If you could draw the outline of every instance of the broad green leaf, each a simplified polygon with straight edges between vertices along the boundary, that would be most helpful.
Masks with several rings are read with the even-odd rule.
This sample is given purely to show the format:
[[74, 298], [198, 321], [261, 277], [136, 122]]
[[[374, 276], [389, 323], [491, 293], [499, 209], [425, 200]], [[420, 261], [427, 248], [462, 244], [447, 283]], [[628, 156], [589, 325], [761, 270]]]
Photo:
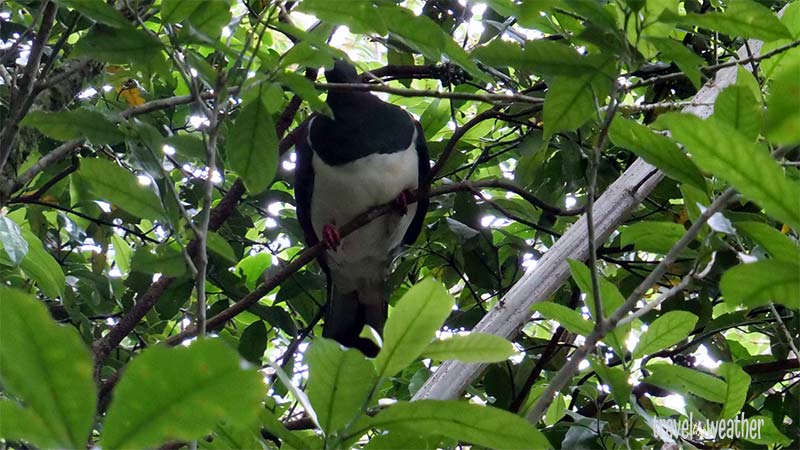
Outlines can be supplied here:
[[732, 0], [728, 8], [723, 12], [713, 12], [702, 14], [691, 13], [681, 19], [681, 21], [700, 27], [709, 29], [733, 36], [761, 39], [767, 41], [784, 38], [791, 38], [791, 34], [786, 27], [771, 10], [752, 0]]
[[241, 356], [254, 364], [260, 365], [263, 354], [266, 349], [268, 337], [266, 326], [263, 321], [257, 320], [245, 328], [239, 340], [238, 349]]
[[623, 247], [633, 243], [635, 250], [663, 254], [667, 254], [673, 246], [685, 233], [685, 229], [681, 224], [670, 222], [651, 222], [645, 221], [628, 225], [622, 228], [620, 241]]
[[163, 209], [157, 195], [147, 187], [140, 185], [136, 176], [132, 173], [105, 159], [97, 158], [82, 158], [80, 167], [76, 174], [82, 178], [88, 185], [91, 192], [96, 198], [104, 200], [138, 217], [149, 219], [159, 219], [163, 217]]
[[736, 222], [735, 228], [749, 236], [773, 258], [793, 263], [800, 261], [800, 247], [798, 244], [778, 230], [767, 224], [760, 222]]
[[178, 277], [186, 273], [186, 260], [181, 250], [174, 245], [160, 245], [156, 246], [142, 246], [137, 249], [131, 261], [131, 269], [135, 271], [154, 274], [158, 273], [172, 277]]
[[363, 450], [419, 450], [436, 449], [440, 447], [428, 441], [432, 439], [427, 440], [420, 436], [401, 432], [394, 433], [379, 434], [371, 437], [367, 445], [363, 447]]
[[47, 426], [41, 417], [36, 414], [30, 409], [25, 409], [14, 401], [6, 399], [0, 399], [0, 439], [15, 441], [25, 441], [41, 448], [57, 448], [66, 445], [59, 442], [58, 438], [53, 435], [53, 430]]
[[[568, 260], [572, 276], [578, 286], [586, 296], [585, 302], [593, 318], [598, 317], [595, 313], [595, 308], [590, 269], [584, 264], [578, 261], [572, 260]], [[624, 298], [619, 291], [617, 287], [598, 274], [603, 312], [603, 317], [608, 317], [619, 307], [624, 303]], [[610, 333], [606, 337], [608, 343], [620, 354], [624, 354], [625, 348], [625, 337], [630, 329], [630, 324], [620, 327], [618, 327]]]
[[747, 441], [768, 446], [773, 446], [780, 445], [784, 446], [789, 445], [792, 441], [792, 439], [786, 436], [778, 429], [773, 421], [773, 419], [767, 416], [760, 415], [747, 417], [746, 420], [750, 421], [756, 425], [757, 432], [742, 438]]
[[112, 234], [111, 239], [114, 250], [114, 261], [117, 267], [124, 274], [130, 272], [131, 258], [131, 248], [125, 240], [124, 238], [116, 234]]
[[106, 416], [101, 444], [105, 448], [136, 448], [155, 447], [169, 440], [190, 440], [200, 438], [222, 420], [244, 426], [255, 421], [259, 413], [266, 388], [261, 376], [255, 369], [243, 369], [238, 354], [218, 339], [203, 339], [185, 347], [168, 348], [161, 346], [149, 347], [130, 362], [115, 389], [114, 396]]
[[699, 69], [705, 65], [705, 60], [687, 47], [682, 43], [674, 39], [662, 37], [649, 36], [645, 39], [656, 47], [655, 48], [660, 52], [662, 59], [673, 61], [678, 66], [698, 90], [702, 85], [702, 71]]
[[278, 140], [272, 118], [264, 105], [261, 101], [253, 101], [244, 106], [229, 131], [227, 145], [227, 157], [231, 168], [241, 176], [248, 190], [252, 194], [260, 193], [269, 187], [276, 173], [278, 162]]
[[95, 26], [76, 43], [73, 56], [86, 56], [110, 63], [119, 64], [135, 64], [148, 65], [161, 55], [162, 44], [159, 40], [137, 29], [112, 29]]
[[660, 117], [659, 121], [665, 123], [673, 133], [674, 138], [683, 144], [691, 154], [694, 162], [702, 169], [710, 172], [730, 183], [745, 196], [760, 204], [768, 213], [796, 229], [800, 229], [800, 208], [795, 200], [800, 197], [800, 183], [785, 176], [783, 170], [763, 146], [750, 141], [734, 129], [718, 121], [701, 119], [693, 115], [670, 113]]
[[253, 290], [261, 279], [266, 269], [272, 266], [272, 255], [266, 252], [261, 252], [254, 255], [250, 255], [243, 258], [237, 264], [235, 269], [237, 274], [243, 275], [245, 279], [245, 283], [249, 290]]
[[706, 191], [706, 182], [703, 176], [691, 160], [679, 149], [677, 145], [668, 138], [654, 132], [649, 128], [632, 120], [617, 118], [612, 122], [609, 132], [610, 139], [616, 145], [630, 150], [648, 162], [662, 170], [665, 174], [681, 182], [690, 184], [702, 191]]
[[391, 431], [395, 430], [420, 435], [436, 435], [495, 449], [512, 449], [531, 448], [542, 449], [552, 447], [545, 437], [532, 425], [524, 419], [512, 413], [500, 409], [457, 401], [423, 400], [412, 402], [399, 402], [380, 412], [369, 422], [370, 426]]
[[793, 309], [800, 308], [800, 265], [797, 261], [766, 260], [748, 264], [740, 264], [728, 270], [724, 273], [720, 282], [720, 288], [726, 301], [733, 304], [743, 304], [752, 308], [766, 304], [770, 301], [782, 304]]
[[632, 354], [632, 358], [638, 358], [668, 348], [686, 338], [690, 334], [698, 320], [697, 315], [684, 311], [677, 310], [667, 312], [649, 324], [648, 329], [641, 335], [637, 344]]
[[163, 0], [161, 6], [161, 18], [163, 23], [180, 23], [190, 17], [193, 12], [202, 6], [204, 2], [201, 0], [192, 0], [188, 1], [184, 0]]
[[211, 442], [202, 439], [198, 440], [198, 448], [204, 448], [218, 450], [240, 450], [244, 449], [251, 450], [267, 450], [268, 448], [263, 439], [259, 428], [254, 426], [244, 427], [237, 424], [223, 424], [217, 426], [213, 432], [214, 438]]
[[539, 40], [528, 42], [524, 49], [517, 44], [501, 40], [495, 40], [490, 43], [476, 48], [472, 53], [472, 57], [479, 60], [486, 65], [500, 67], [512, 67], [536, 73], [545, 76], [560, 76], [575, 77], [587, 70], [593, 70], [590, 64], [578, 54], [576, 50], [565, 44], [559, 42], [546, 40]]
[[727, 419], [732, 418], [741, 412], [746, 401], [749, 388], [750, 387], [751, 377], [737, 364], [729, 362], [723, 362], [716, 372], [725, 379], [727, 387], [725, 399], [723, 403], [723, 408], [720, 414], [720, 419]]
[[131, 23], [118, 11], [108, 4], [102, 1], [70, 0], [55, 0], [61, 6], [70, 8], [76, 10], [85, 16], [97, 22], [114, 27], [121, 28], [131, 28]]
[[607, 367], [604, 362], [600, 361], [595, 357], [591, 357], [590, 360], [592, 367], [600, 377], [604, 383], [608, 385], [617, 404], [623, 407], [628, 404], [633, 387], [629, 382], [630, 374], [626, 369], [620, 366], [611, 367]]
[[375, 362], [379, 378], [393, 375], [415, 360], [430, 343], [441, 326], [450, 313], [454, 304], [454, 300], [447, 291], [442, 284], [431, 278], [426, 278], [407, 291], [399, 301], [397, 305], [391, 312], [385, 326], [383, 346], [376, 358]]
[[341, 429], [358, 415], [376, 383], [376, 376], [373, 364], [357, 350], [343, 348], [337, 342], [323, 338], [316, 338], [305, 355], [309, 366], [309, 379], [306, 391], [317, 415], [318, 421], [323, 431], [328, 434]]
[[[792, 35], [792, 38], [781, 39], [763, 43], [761, 49], [762, 55], [784, 46], [791, 44], [794, 40], [800, 37], [800, 3], [796, 2], [792, 2], [782, 8], [783, 14], [780, 20], [785, 25]], [[763, 60], [759, 63], [764, 79], [771, 80], [773, 75], [785, 69], [785, 68], [800, 62], [800, 47], [795, 47]]]
[[211, 231], [207, 232], [207, 245], [208, 249], [225, 259], [228, 263], [235, 264], [239, 261], [234, 251], [229, 242], [218, 233]]
[[291, 448], [301, 450], [315, 447], [307, 442], [306, 437], [298, 434], [300, 432], [290, 432], [283, 423], [276, 416], [270, 409], [263, 408], [259, 417], [259, 423], [263, 429], [280, 439], [282, 444], [287, 445]]
[[380, 35], [386, 34], [387, 28], [383, 18], [376, 7], [372, 3], [361, 0], [340, 0], [336, 1], [324, 0], [304, 0], [298, 7], [298, 11], [309, 13], [323, 21], [347, 26], [354, 33], [365, 33], [374, 32]]
[[[97, 393], [92, 376], [93, 366], [89, 352], [74, 328], [58, 325], [54, 322], [44, 304], [27, 293], [0, 287], [0, 379], [5, 390], [23, 402], [25, 409], [16, 413], [10, 413], [9, 422], [27, 417], [35, 418], [35, 423], [27, 424], [31, 427], [23, 431], [32, 433], [24, 438], [39, 443], [54, 442], [63, 448], [85, 448], [93, 422]], [[46, 424], [47, 435], [42, 434], [37, 424]], [[4, 414], [13, 409], [13, 405], [0, 409]]]
[[311, 81], [300, 75], [293, 72], [283, 72], [280, 76], [280, 82], [297, 95], [307, 102], [313, 110], [329, 117], [333, 117], [333, 114], [329, 106], [319, 98], [318, 93]]
[[538, 312], [548, 319], [557, 321], [562, 326], [571, 333], [587, 336], [592, 332], [594, 325], [592, 322], [586, 319], [577, 311], [556, 303], [550, 302], [543, 302], [534, 305], [533, 310]]
[[227, 25], [231, 21], [230, 0], [184, 0], [180, 2], [184, 5], [178, 6], [172, 9], [173, 14], [185, 15], [188, 9], [188, 4], [197, 5], [182, 22], [190, 24], [196, 30], [204, 34], [209, 38], [216, 39], [219, 37], [223, 27]]
[[107, 144], [112, 145], [123, 141], [124, 135], [111, 120], [99, 112], [82, 108], [70, 111], [49, 112], [43, 111], [32, 111], [21, 121], [21, 125], [34, 127], [43, 134], [53, 139], [64, 141], [75, 139], [86, 138], [95, 144]]
[[[323, 50], [313, 47], [309, 42], [299, 42], [284, 54], [281, 60], [281, 67], [285, 68], [294, 64], [299, 64], [305, 67], [318, 68], [331, 68], [334, 63], [333, 59], [330, 54]], [[270, 83], [265, 86], [265, 89], [275, 85]]]
[[546, 94], [543, 115], [545, 140], [560, 131], [577, 129], [593, 116], [595, 109], [595, 98], [590, 85], [582, 78], [558, 77], [550, 84]]
[[724, 381], [711, 375], [690, 368], [664, 363], [654, 363], [647, 366], [648, 370], [651, 370], [651, 375], [643, 379], [642, 381], [682, 394], [690, 393], [711, 401], [719, 403], [723, 403], [726, 399], [727, 385]]
[[[28, 243], [22, 235], [22, 231], [18, 225], [8, 217], [0, 215], [0, 245], [8, 258], [7, 261], [14, 267], [18, 266], [22, 261], [28, 252], [29, 247]], [[0, 262], [6, 261], [6, 258], [1, 258]]]
[[423, 353], [426, 357], [436, 360], [457, 360], [465, 362], [483, 362], [487, 363], [504, 361], [517, 352], [512, 343], [502, 337], [490, 334], [472, 332], [464, 335], [457, 334], [448, 338], [436, 340], [429, 344]]
[[771, 143], [783, 145], [792, 145], [800, 143], [800, 75], [800, 63], [789, 67], [783, 68], [774, 78], [770, 84], [767, 105], [766, 133]]
[[753, 94], [747, 87], [735, 84], [727, 87], [719, 94], [715, 102], [713, 119], [719, 120], [736, 129], [749, 139], [754, 141], [760, 133], [763, 121], [761, 107], [760, 103]]
[[25, 256], [20, 264], [20, 268], [36, 283], [43, 294], [52, 299], [63, 295], [65, 287], [65, 277], [62, 268], [52, 255], [44, 248], [43, 244], [36, 235], [27, 230], [22, 230], [23, 236], [27, 242], [29, 247], [28, 252]]

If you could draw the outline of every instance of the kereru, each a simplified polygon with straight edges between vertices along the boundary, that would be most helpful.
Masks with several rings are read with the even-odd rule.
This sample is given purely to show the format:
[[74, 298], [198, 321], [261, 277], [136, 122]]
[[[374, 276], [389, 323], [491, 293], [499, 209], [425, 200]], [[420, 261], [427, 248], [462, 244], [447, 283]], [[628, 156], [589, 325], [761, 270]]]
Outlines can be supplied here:
[[[401, 244], [412, 244], [420, 233], [428, 206], [427, 198], [408, 205], [408, 192], [419, 187], [430, 170], [428, 152], [422, 129], [417, 121], [402, 108], [388, 103], [367, 92], [343, 92], [329, 91], [327, 100], [334, 118], [317, 114], [312, 117], [298, 139], [296, 147], [295, 190], [297, 216], [309, 247], [324, 239], [330, 247], [319, 259], [327, 278], [328, 286], [328, 307], [323, 328], [323, 336], [331, 338], [346, 346], [359, 349], [367, 356], [374, 356], [379, 349], [372, 341], [358, 336], [366, 323], [381, 334], [387, 315], [389, 267]], [[337, 229], [368, 209], [395, 200], [398, 205], [397, 210], [381, 217], [341, 239]], [[328, 82], [359, 83], [355, 67], [348, 62], [337, 60], [332, 69], [325, 71]]]

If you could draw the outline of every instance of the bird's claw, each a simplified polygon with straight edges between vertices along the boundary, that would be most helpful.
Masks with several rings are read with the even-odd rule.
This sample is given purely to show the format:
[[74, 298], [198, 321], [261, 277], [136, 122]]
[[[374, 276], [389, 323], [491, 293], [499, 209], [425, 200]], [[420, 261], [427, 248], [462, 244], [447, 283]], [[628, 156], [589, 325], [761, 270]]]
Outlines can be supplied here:
[[397, 208], [401, 213], [401, 215], [407, 214], [408, 210], [408, 206], [411, 202], [412, 194], [410, 190], [406, 189], [401, 192], [395, 199], [395, 204]]
[[325, 224], [322, 231], [323, 239], [326, 243], [328, 247], [333, 250], [337, 249], [341, 242], [341, 238], [337, 229], [334, 225], [330, 224]]

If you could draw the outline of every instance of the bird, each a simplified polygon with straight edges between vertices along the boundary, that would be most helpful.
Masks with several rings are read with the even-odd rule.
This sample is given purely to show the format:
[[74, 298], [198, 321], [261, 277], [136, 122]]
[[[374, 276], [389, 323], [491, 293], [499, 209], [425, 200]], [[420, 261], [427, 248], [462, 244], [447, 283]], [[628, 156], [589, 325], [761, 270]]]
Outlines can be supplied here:
[[[364, 325], [368, 325], [381, 335], [387, 318], [389, 293], [388, 278], [391, 264], [403, 245], [413, 245], [422, 229], [429, 204], [427, 199], [409, 203], [411, 191], [422, 186], [430, 170], [428, 151], [422, 127], [414, 117], [402, 108], [384, 101], [368, 92], [330, 90], [325, 100], [333, 115], [313, 114], [301, 131], [296, 146], [295, 186], [296, 214], [308, 247], [325, 240], [327, 248], [318, 259], [327, 279], [327, 308], [323, 325], [323, 337], [334, 339], [345, 347], [356, 348], [369, 357], [375, 357], [380, 349], [372, 340], [360, 337]], [[393, 202], [397, 208], [342, 238], [337, 229], [372, 207]], [[345, 59], [337, 59], [325, 75], [329, 83], [360, 83], [356, 68]]]

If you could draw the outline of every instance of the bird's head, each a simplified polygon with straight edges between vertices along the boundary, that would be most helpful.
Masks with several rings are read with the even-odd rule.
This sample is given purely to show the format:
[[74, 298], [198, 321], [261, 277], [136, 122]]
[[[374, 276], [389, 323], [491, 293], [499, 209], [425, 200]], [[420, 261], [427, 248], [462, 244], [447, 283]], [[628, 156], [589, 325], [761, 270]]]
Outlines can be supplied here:
[[359, 81], [355, 67], [347, 61], [343, 59], [336, 59], [334, 65], [331, 69], [325, 71], [327, 81], [331, 83], [356, 83]]

